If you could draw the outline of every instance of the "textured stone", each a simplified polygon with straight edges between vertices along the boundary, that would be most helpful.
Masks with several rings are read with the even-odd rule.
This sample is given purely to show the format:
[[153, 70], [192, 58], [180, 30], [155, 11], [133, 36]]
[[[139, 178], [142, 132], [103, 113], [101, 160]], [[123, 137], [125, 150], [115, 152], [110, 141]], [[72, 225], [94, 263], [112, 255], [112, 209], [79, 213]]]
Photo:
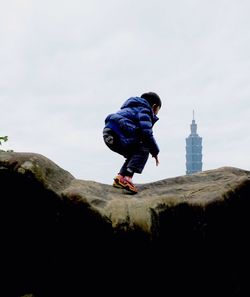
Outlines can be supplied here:
[[[77, 180], [69, 173], [42, 155], [31, 153], [0, 152], [0, 177], [2, 224], [4, 231], [2, 235], [3, 248], [2, 257], [6, 262], [4, 267], [7, 284], [11, 279], [10, 296], [20, 296], [31, 292], [36, 296], [78, 296], [75, 290], [81, 295], [89, 287], [92, 279], [99, 283], [103, 281], [111, 290], [110, 276], [115, 283], [122, 285], [127, 276], [127, 269], [130, 276], [126, 286], [147, 292], [150, 288], [156, 293], [158, 289], [177, 294], [183, 291], [201, 296], [217, 294], [240, 296], [249, 288], [243, 270], [248, 269], [249, 227], [250, 172], [239, 168], [225, 167], [190, 175], [166, 179], [151, 183], [137, 185], [140, 192], [136, 195], [127, 195], [111, 186], [92, 181]], [[145, 285], [139, 285], [141, 277]], [[90, 286], [94, 291], [101, 288]]]

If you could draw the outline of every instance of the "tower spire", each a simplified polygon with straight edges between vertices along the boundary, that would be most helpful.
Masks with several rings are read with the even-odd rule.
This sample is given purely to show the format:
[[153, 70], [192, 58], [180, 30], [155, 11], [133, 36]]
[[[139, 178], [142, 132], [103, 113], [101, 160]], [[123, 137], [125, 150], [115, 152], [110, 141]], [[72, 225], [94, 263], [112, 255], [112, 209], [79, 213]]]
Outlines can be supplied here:
[[193, 111], [193, 115], [192, 124], [190, 126], [191, 130], [191, 134], [193, 135], [197, 135], [197, 124], [195, 122], [194, 113], [194, 109]]

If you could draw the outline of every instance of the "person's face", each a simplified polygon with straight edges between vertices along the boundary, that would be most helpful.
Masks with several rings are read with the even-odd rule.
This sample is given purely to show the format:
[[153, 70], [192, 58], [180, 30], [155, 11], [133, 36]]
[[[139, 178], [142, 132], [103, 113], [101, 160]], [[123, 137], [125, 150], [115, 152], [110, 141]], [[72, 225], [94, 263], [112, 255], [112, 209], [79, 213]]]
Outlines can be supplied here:
[[160, 109], [160, 106], [157, 106], [155, 103], [152, 107], [152, 112], [153, 110], [154, 115], [157, 115]]

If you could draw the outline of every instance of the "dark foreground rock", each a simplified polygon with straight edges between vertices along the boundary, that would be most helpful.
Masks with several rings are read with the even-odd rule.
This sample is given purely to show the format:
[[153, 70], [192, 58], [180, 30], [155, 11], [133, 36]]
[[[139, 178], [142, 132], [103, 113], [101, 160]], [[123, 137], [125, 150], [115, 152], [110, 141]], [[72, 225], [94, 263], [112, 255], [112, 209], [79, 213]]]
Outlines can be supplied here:
[[77, 180], [70, 174], [42, 155], [29, 153], [10, 153], [0, 152], [1, 238], [1, 263], [2, 277], [0, 295], [18, 297], [27, 294], [37, 297], [64, 296], [125, 295], [182, 296], [191, 294], [198, 296], [249, 296], [249, 223], [250, 171], [229, 167], [225, 167], [192, 175], [167, 179], [152, 183], [138, 185], [139, 195], [124, 195], [122, 191], [105, 184], [89, 181]]

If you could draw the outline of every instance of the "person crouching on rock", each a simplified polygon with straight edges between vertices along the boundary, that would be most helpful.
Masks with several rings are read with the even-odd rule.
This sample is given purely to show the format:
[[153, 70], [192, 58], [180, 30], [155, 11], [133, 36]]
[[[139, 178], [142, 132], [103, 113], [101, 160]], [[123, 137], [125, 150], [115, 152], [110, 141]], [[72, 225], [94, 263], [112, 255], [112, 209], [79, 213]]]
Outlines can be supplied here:
[[125, 161], [118, 174], [114, 179], [113, 186], [117, 188], [122, 188], [128, 190], [131, 194], [135, 194], [138, 192], [132, 180], [134, 173], [141, 174], [144, 168], [150, 153], [155, 160], [158, 167], [159, 163], [158, 155], [159, 153], [159, 147], [153, 135], [153, 126], [159, 119], [157, 116], [162, 104], [160, 97], [154, 92], [143, 93], [140, 97], [132, 97], [126, 100], [118, 112], [110, 114], [105, 118], [105, 126], [103, 130], [103, 138], [106, 145], [113, 151], [125, 157]]

